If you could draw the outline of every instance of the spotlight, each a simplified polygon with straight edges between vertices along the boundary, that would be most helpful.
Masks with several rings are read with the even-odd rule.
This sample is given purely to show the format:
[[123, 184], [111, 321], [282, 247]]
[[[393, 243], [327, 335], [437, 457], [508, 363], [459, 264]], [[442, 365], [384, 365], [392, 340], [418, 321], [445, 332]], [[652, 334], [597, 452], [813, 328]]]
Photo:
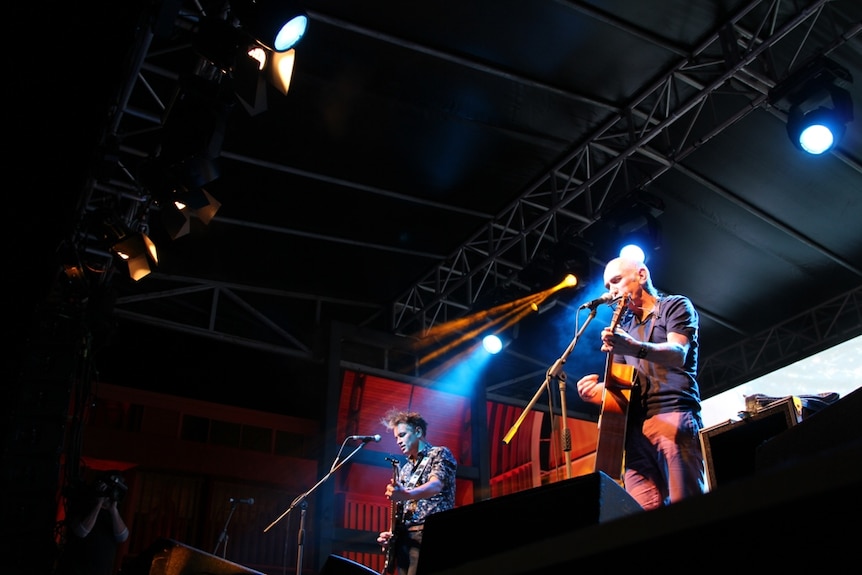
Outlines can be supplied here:
[[207, 226], [212, 220], [221, 206], [220, 202], [202, 188], [191, 190], [182, 190], [174, 192], [171, 198], [164, 207], [162, 214], [162, 221], [168, 233], [173, 240], [190, 233], [190, 219], [193, 214]]
[[199, 155], [188, 157], [169, 166], [165, 166], [161, 158], [147, 159], [139, 167], [138, 178], [152, 194], [161, 210], [162, 223], [173, 240], [190, 233], [190, 216], [195, 215], [206, 225], [212, 220], [222, 204], [200, 186], [216, 180], [221, 175], [217, 159]]
[[254, 116], [267, 110], [266, 85], [266, 77], [264, 71], [271, 54], [264, 48], [256, 44], [237, 59], [233, 75], [233, 81], [236, 97], [249, 115]]
[[277, 2], [273, 0], [264, 0], [256, 1], [250, 0], [236, 3], [235, 11], [243, 29], [254, 37], [261, 45], [275, 52], [284, 52], [294, 47], [302, 38], [306, 31], [308, 23], [307, 15], [292, 2]]
[[616, 240], [618, 246], [621, 246], [619, 253], [620, 256], [630, 257], [642, 261], [646, 261], [648, 254], [656, 253], [661, 249], [662, 243], [662, 234], [661, 227], [657, 219], [645, 214], [643, 222], [646, 222], [642, 226], [635, 229], [620, 229], [620, 235]]
[[163, 208], [162, 215], [162, 221], [165, 228], [172, 240], [175, 240], [190, 233], [190, 215], [187, 209], [178, 205], [173, 201]]
[[233, 88], [236, 97], [249, 114], [253, 116], [266, 110], [266, 82], [263, 72], [270, 51], [265, 48], [244, 29], [223, 19], [208, 17], [203, 17], [194, 28], [192, 46], [198, 54], [221, 72], [222, 77], [217, 81]]
[[577, 285], [577, 277], [572, 273], [566, 275], [559, 285], [556, 287], [559, 289], [563, 289], [569, 287], [573, 287]]
[[850, 73], [827, 58], [819, 58], [813, 60], [792, 74], [770, 91], [770, 101], [773, 106], [787, 109], [787, 133], [795, 147], [813, 155], [823, 154], [838, 145], [846, 130], [846, 126], [853, 118], [853, 108], [851, 96], [846, 87], [853, 81]]
[[662, 247], [662, 228], [659, 217], [664, 213], [664, 201], [641, 188], [634, 191], [604, 216], [604, 223], [596, 229], [597, 235], [591, 238], [595, 245], [606, 246], [601, 249], [607, 250], [606, 258], [615, 257], [620, 255], [621, 247], [633, 244], [639, 246], [645, 254], [637, 257], [643, 261], [647, 260], [650, 254], [658, 252]]
[[307, 16], [303, 14], [299, 14], [292, 17], [281, 26], [276, 33], [272, 48], [275, 52], [284, 52], [294, 47], [302, 39], [307, 27]]
[[237, 97], [248, 113], [253, 116], [265, 111], [268, 107], [266, 99], [266, 86], [267, 82], [284, 95], [288, 93], [293, 73], [295, 58], [295, 48], [282, 52], [275, 52], [256, 44], [246, 54], [238, 58], [234, 69], [233, 80]]
[[639, 246], [635, 244], [627, 244], [620, 250], [619, 255], [624, 258], [629, 259], [636, 261], [643, 262], [645, 261], [645, 253], [643, 249]]
[[174, 205], [180, 210], [186, 210], [195, 215], [205, 224], [209, 224], [221, 206], [221, 203], [208, 193], [205, 189], [200, 188], [180, 193], [178, 193], [174, 201]]
[[487, 352], [493, 355], [499, 353], [502, 349], [503, 345], [501, 339], [496, 335], [492, 334], [484, 337], [482, 341], [483, 347]]
[[156, 247], [147, 235], [142, 232], [128, 234], [111, 246], [111, 251], [127, 264], [130, 277], [136, 282], [151, 273], [151, 264], [154, 266], [158, 264], [158, 257]]
[[821, 106], [806, 112], [802, 105], [793, 106], [789, 112], [787, 126], [788, 135], [795, 146], [801, 150], [813, 155], [820, 155], [834, 148], [844, 135], [847, 123], [852, 119], [852, 103], [849, 92], [836, 86], [829, 86], [828, 92], [833, 104], [832, 108]]
[[530, 308], [539, 315], [541, 315], [551, 310], [557, 305], [558, 301], [557, 299], [551, 299], [550, 301], [544, 302], [534, 302], [530, 304]]

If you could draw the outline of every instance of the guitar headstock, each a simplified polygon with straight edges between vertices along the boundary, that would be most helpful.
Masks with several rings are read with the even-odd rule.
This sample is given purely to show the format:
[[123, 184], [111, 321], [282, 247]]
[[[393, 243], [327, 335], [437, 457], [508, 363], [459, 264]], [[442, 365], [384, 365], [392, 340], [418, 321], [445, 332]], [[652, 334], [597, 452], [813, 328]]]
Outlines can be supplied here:
[[611, 331], [615, 330], [619, 324], [622, 318], [623, 313], [627, 306], [629, 299], [629, 295], [620, 297], [616, 308], [613, 315], [610, 323], [610, 327]]
[[400, 463], [398, 459], [393, 457], [385, 457], [385, 460], [389, 462], [393, 467], [393, 468], [398, 469], [400, 465]]

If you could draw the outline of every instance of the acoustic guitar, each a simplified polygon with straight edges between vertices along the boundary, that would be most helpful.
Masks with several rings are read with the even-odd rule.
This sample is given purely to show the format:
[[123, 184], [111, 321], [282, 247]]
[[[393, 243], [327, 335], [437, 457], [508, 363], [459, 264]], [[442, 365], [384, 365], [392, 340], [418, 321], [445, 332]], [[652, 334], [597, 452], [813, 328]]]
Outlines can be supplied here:
[[[623, 479], [624, 446], [629, 403], [635, 371], [634, 366], [614, 361], [614, 353], [609, 351], [606, 360], [605, 376], [601, 410], [598, 422], [598, 439], [596, 452], [595, 469], [603, 472], [622, 485]], [[626, 298], [621, 298], [611, 320], [610, 330], [616, 330], [626, 306]]]
[[[395, 556], [396, 538], [402, 519], [402, 509], [401, 502], [397, 502], [393, 500], [390, 504], [389, 530], [392, 534], [383, 550], [385, 556], [382, 574], [390, 574], [394, 572], [396, 565]], [[399, 463], [397, 459], [387, 457], [386, 460], [390, 462], [393, 468], [393, 482], [399, 481]]]

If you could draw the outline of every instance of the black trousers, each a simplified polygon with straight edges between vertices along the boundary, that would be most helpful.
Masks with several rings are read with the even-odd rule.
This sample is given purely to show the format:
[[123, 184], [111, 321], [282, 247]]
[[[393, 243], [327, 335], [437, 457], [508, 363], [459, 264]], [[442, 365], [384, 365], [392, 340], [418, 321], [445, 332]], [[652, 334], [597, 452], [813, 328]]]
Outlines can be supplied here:
[[405, 530], [401, 529], [396, 535], [396, 549], [395, 554], [397, 575], [415, 575], [419, 558], [421, 547], [423, 531], [421, 529], [417, 530]]

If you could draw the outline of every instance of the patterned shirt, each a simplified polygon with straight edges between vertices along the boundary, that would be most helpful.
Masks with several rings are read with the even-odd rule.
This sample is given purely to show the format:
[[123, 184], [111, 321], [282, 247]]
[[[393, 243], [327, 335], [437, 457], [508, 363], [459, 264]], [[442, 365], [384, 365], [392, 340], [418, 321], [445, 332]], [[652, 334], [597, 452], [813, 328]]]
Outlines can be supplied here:
[[[432, 475], [437, 477], [443, 484], [441, 492], [427, 499], [403, 501], [403, 519], [402, 523], [404, 527], [422, 524], [429, 515], [454, 508], [455, 504], [456, 475], [457, 463], [451, 451], [446, 447], [436, 447], [429, 445], [419, 453], [415, 461], [407, 460], [401, 467], [399, 473], [399, 482], [406, 487], [418, 486], [427, 482]], [[411, 479], [415, 469], [422, 466], [419, 477], [411, 485]], [[425, 458], [429, 460], [423, 464]]]

